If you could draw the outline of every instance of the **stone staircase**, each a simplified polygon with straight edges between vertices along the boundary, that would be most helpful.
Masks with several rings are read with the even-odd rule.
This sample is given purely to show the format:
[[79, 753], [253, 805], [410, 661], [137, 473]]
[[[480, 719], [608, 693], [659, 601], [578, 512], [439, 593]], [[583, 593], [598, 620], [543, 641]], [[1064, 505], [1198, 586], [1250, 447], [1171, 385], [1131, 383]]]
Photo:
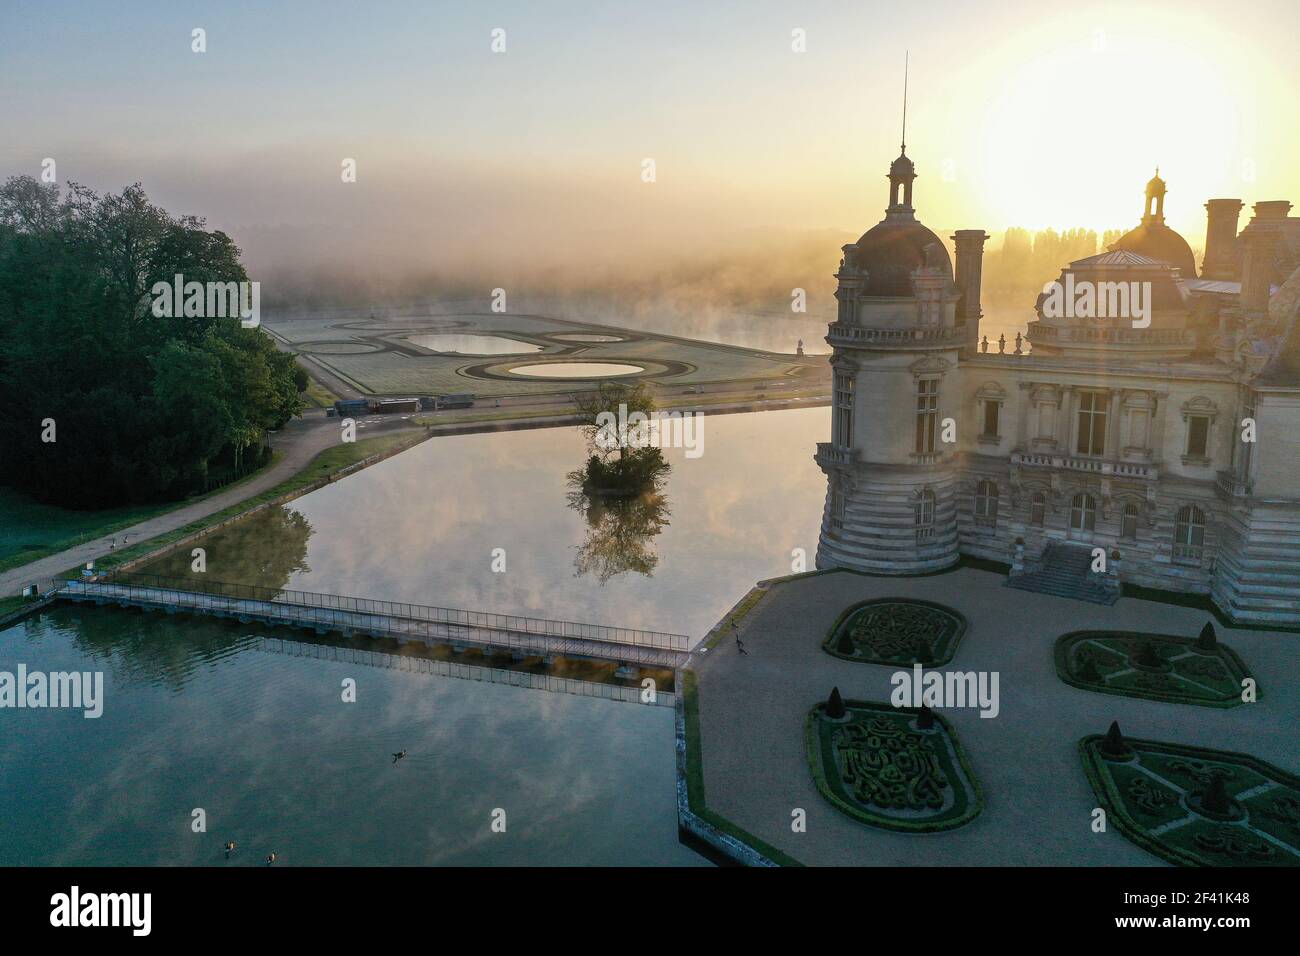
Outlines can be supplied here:
[[1090, 546], [1053, 543], [1048, 545], [1037, 567], [1025, 573], [1009, 577], [1005, 583], [1007, 587], [1106, 605], [1113, 605], [1119, 597], [1118, 592], [1107, 585], [1108, 576], [1091, 572], [1092, 550]]

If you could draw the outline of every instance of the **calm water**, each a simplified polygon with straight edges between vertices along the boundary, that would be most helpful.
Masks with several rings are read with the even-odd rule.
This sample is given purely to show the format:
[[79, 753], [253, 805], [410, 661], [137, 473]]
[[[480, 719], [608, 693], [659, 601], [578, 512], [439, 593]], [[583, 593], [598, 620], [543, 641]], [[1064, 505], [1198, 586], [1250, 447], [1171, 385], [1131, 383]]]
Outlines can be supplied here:
[[542, 346], [501, 336], [454, 333], [429, 333], [409, 335], [408, 340], [419, 346], [438, 352], [473, 355], [519, 354], [539, 352]]
[[[91, 720], [72, 710], [6, 710], [0, 714], [0, 865], [258, 865], [274, 850], [278, 865], [558, 864], [695, 865], [705, 862], [675, 837], [672, 710], [274, 653], [276, 632], [194, 619], [173, 619], [114, 609], [80, 611], [57, 609], [0, 634], [0, 670], [101, 670], [105, 673], [104, 715]], [[191, 812], [206, 810], [207, 833], [191, 832]], [[356, 703], [340, 700], [344, 677], [357, 682]], [[490, 832], [495, 808], [506, 810], [506, 833]], [[221, 848], [228, 839], [239, 845], [228, 862]], [[405, 748], [409, 755], [395, 765], [391, 755]]]
[[606, 378], [617, 377], [645, 371], [642, 366], [623, 363], [605, 363], [593, 362], [571, 363], [554, 362], [556, 363], [539, 363], [519, 366], [509, 369], [510, 373], [514, 375], [553, 378]]
[[[703, 420], [703, 454], [690, 460], [680, 448], [664, 451], [671, 465], [658, 522], [620, 522], [610, 513], [585, 516], [570, 505], [566, 474], [583, 466], [587, 452], [577, 428], [546, 429], [436, 438], [348, 478], [205, 539], [207, 578], [406, 602], [622, 625], [701, 636], [759, 579], [792, 573], [792, 550], [804, 549], [811, 570], [825, 494], [825, 479], [812, 460], [815, 443], [829, 433], [829, 408], [708, 417]], [[190, 556], [186, 551], [149, 569], [169, 575], [190, 575]], [[504, 550], [505, 572], [493, 572], [493, 550]], [[657, 535], [637, 534], [643, 525], [662, 527]], [[614, 570], [649, 565], [651, 574]]]
[[[62, 608], [0, 633], [0, 670], [103, 670], [106, 684], [104, 716], [87, 721], [79, 711], [5, 710], [0, 717], [0, 864], [257, 864], [274, 849], [280, 864], [552, 864], [699, 865], [705, 861], [676, 840], [672, 710], [276, 653], [285, 631], [108, 609]], [[699, 637], [758, 579], [790, 572], [792, 548], [814, 553], [825, 483], [812, 461], [813, 443], [828, 431], [828, 409], [707, 417], [703, 457], [691, 460], [673, 449], [662, 499], [630, 514], [573, 507], [565, 474], [581, 466], [587, 452], [575, 429], [555, 429], [440, 438], [205, 540], [209, 578], [675, 631]], [[207, 833], [191, 832], [191, 810], [207, 810]], [[357, 703], [341, 702], [341, 681], [357, 680]], [[507, 833], [490, 832], [493, 809], [506, 810]], [[185, 554], [156, 570], [189, 574]], [[493, 573], [493, 548], [505, 548], [506, 571]], [[230, 838], [241, 847], [228, 863], [219, 848]], [[395, 765], [390, 754], [404, 748], [410, 755]]]

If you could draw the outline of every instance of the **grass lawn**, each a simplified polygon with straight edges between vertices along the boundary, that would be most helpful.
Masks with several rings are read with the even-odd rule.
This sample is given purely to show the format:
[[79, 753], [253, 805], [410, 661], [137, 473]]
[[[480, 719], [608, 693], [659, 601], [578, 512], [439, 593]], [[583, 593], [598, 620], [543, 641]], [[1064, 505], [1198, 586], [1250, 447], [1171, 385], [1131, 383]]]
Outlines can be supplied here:
[[309, 378], [308, 386], [303, 395], [306, 401], [315, 407], [331, 407], [335, 400], [335, 396], [314, 378]]
[[[39, 503], [12, 489], [0, 487], [0, 571], [9, 570], [77, 545], [129, 527], [137, 523], [201, 500], [206, 494], [177, 501], [126, 506], [107, 510], [75, 510]], [[258, 469], [236, 482], [213, 490], [209, 495], [225, 491], [260, 474], [263, 469]], [[264, 467], [270, 467], [280, 456], [276, 453]]]

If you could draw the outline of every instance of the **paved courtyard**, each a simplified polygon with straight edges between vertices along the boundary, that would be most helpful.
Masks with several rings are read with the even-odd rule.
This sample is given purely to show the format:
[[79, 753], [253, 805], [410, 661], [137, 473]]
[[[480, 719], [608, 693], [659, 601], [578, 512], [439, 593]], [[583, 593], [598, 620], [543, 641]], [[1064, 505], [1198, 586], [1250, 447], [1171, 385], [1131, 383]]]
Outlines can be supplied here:
[[[1076, 744], [1084, 735], [1103, 732], [1116, 719], [1126, 735], [1250, 753], [1293, 773], [1300, 772], [1300, 634], [1217, 628], [1220, 640], [1237, 651], [1260, 684], [1260, 701], [1226, 710], [1105, 695], [1068, 686], [1056, 676], [1052, 650], [1057, 636], [1079, 629], [1133, 630], [1195, 636], [1210, 616], [1202, 611], [1125, 597], [1110, 607], [1003, 588], [1004, 575], [967, 567], [939, 575], [913, 578], [877, 578], [840, 571], [777, 582], [742, 620], [739, 633], [749, 654], [740, 656], [730, 636], [691, 662], [698, 675], [700, 729], [707, 808], [800, 861], [812, 865], [1163, 865], [1158, 858], [1129, 842], [1112, 823], [1105, 834], [1091, 832], [1092, 812], [1098, 803], [1084, 775]], [[977, 709], [941, 710], [956, 730], [984, 793], [985, 806], [978, 818], [958, 829], [934, 834], [909, 834], [877, 829], [849, 819], [830, 806], [816, 789], [805, 757], [804, 724], [807, 711], [837, 685], [844, 697], [888, 702], [895, 667], [840, 660], [822, 651], [820, 645], [842, 611], [851, 604], [876, 597], [909, 597], [941, 602], [963, 613], [969, 626], [953, 660], [939, 671], [999, 671], [1000, 714], [982, 719]], [[791, 810], [807, 811], [807, 832], [791, 832]]]

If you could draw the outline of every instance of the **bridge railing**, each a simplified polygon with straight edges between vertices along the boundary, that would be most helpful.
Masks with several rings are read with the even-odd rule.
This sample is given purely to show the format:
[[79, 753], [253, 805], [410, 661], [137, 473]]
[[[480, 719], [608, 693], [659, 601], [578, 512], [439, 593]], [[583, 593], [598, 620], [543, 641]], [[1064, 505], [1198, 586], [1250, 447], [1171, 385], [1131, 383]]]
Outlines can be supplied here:
[[110, 571], [84, 580], [86, 584], [108, 584], [135, 590], [152, 590], [199, 593], [216, 597], [381, 616], [428, 623], [621, 644], [688, 652], [690, 641], [689, 636], [656, 631], [423, 605], [209, 580], [205, 577], [174, 577], [134, 571]]

